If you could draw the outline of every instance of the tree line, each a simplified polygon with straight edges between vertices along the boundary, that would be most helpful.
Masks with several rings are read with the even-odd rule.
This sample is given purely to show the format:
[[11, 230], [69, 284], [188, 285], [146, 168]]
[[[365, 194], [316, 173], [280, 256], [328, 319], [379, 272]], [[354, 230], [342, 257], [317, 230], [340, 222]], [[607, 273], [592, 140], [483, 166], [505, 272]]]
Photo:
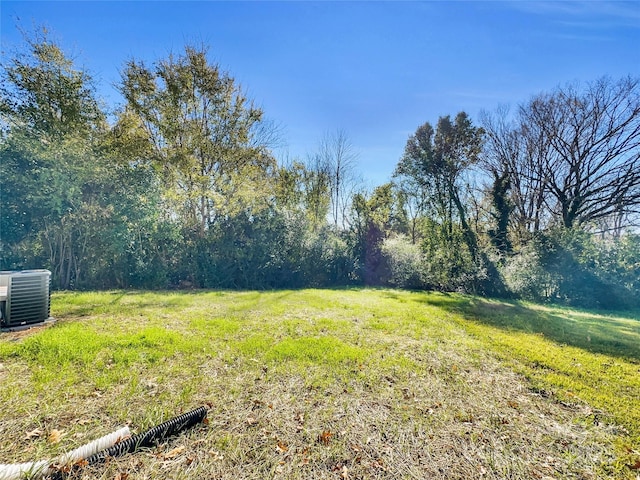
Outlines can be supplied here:
[[511, 112], [505, 108], [483, 113], [477, 126], [464, 111], [418, 127], [410, 138], [389, 182], [366, 192], [358, 181], [354, 150], [343, 130], [325, 135], [309, 158], [278, 162], [272, 151], [279, 133], [228, 72], [208, 60], [206, 48], [191, 47], [150, 64], [132, 58], [124, 64], [118, 88], [124, 103], [112, 112], [97, 97], [97, 84], [88, 71], [77, 66], [43, 30], [27, 38], [24, 49], [6, 57], [1, 69], [0, 106], [1, 203], [0, 234], [0, 269], [50, 268], [55, 289], [132, 288], [295, 288], [313, 286], [377, 285], [465, 292], [603, 307], [637, 307], [640, 290], [640, 238], [635, 230], [640, 210], [640, 87], [638, 78], [600, 79], [585, 85], [574, 84], [537, 95]]

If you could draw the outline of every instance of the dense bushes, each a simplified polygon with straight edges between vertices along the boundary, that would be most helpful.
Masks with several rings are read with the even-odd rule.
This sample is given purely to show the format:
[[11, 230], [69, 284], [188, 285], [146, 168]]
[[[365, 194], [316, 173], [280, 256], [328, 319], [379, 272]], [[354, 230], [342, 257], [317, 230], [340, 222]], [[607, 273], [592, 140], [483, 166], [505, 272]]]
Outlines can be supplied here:
[[540, 234], [509, 258], [502, 270], [507, 285], [513, 294], [522, 298], [537, 301], [549, 301], [584, 307], [607, 308], [631, 308], [640, 306], [640, 266], [638, 262], [640, 251], [640, 236], [628, 234], [618, 239], [599, 237], [577, 229], [557, 229]]
[[427, 287], [427, 275], [423, 256], [418, 245], [412, 244], [406, 236], [402, 235], [397, 235], [384, 240], [382, 247], [382, 251], [389, 267], [389, 284], [400, 288], [419, 289]]

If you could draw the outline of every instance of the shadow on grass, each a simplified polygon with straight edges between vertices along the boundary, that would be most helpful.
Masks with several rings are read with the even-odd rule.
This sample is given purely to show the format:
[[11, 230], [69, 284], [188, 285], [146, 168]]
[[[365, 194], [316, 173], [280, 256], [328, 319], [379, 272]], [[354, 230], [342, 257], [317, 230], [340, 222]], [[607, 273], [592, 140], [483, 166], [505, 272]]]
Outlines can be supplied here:
[[583, 310], [576, 310], [553, 306], [528, 306], [520, 303], [454, 294], [432, 294], [426, 300], [428, 304], [459, 313], [466, 319], [502, 329], [543, 335], [554, 342], [579, 348], [595, 353], [605, 354], [629, 360], [635, 363], [640, 363], [640, 320], [633, 314], [623, 317]]

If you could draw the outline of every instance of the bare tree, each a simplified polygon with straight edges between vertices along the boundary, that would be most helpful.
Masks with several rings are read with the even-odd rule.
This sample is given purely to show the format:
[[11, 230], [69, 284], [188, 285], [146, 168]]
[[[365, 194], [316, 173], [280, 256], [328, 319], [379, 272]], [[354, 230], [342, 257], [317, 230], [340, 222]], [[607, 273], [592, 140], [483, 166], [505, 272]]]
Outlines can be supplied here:
[[540, 135], [541, 141], [549, 144], [541, 165], [541, 171], [537, 173], [553, 203], [548, 205], [551, 211], [567, 228], [595, 223], [605, 218], [614, 217], [621, 219], [640, 212], [640, 80], [628, 77], [615, 82], [606, 77], [590, 84], [581, 92], [577, 84], [559, 88], [550, 94], [539, 95], [520, 108], [520, 115], [523, 125]]
[[513, 225], [520, 236], [537, 231], [553, 222], [568, 228], [576, 226], [613, 230], [618, 233], [626, 226], [632, 225], [640, 212], [640, 80], [628, 77], [615, 82], [608, 78], [603, 78], [581, 89], [577, 84], [561, 87], [550, 93], [540, 94], [527, 103], [520, 106], [513, 121], [508, 119], [508, 110], [500, 107], [495, 115], [482, 114], [482, 123], [487, 136], [484, 152], [484, 167], [496, 179], [508, 174], [510, 185], [509, 195], [514, 206]]
[[357, 156], [354, 152], [351, 142], [345, 131], [337, 129], [334, 133], [326, 133], [320, 143], [319, 152], [320, 160], [328, 171], [331, 199], [331, 206], [330, 211], [331, 219], [335, 227], [347, 228], [351, 199], [359, 186], [360, 182], [355, 170]]
[[549, 142], [538, 129], [524, 123], [518, 118], [509, 121], [509, 108], [501, 105], [493, 115], [487, 112], [481, 112], [481, 122], [485, 135], [482, 166], [492, 176], [495, 188], [500, 179], [508, 179], [508, 195], [513, 207], [511, 224], [517, 236], [522, 240], [530, 234], [538, 231], [546, 225], [549, 219], [547, 212], [547, 196], [543, 167], [549, 148]]
[[329, 165], [326, 160], [319, 154], [308, 157], [303, 173], [302, 180], [304, 192], [304, 202], [307, 218], [311, 225], [312, 231], [317, 231], [321, 226], [325, 224], [331, 201], [331, 190], [330, 186], [331, 176]]

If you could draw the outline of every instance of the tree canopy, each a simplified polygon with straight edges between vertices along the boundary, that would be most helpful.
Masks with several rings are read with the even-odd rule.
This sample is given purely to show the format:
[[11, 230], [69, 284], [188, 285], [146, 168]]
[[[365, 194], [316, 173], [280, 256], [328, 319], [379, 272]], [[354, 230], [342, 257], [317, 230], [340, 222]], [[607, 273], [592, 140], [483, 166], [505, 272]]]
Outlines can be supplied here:
[[273, 288], [364, 284], [460, 291], [598, 306], [636, 306], [640, 293], [638, 222], [640, 211], [640, 80], [629, 77], [562, 86], [536, 95], [510, 112], [505, 108], [482, 115], [477, 126], [465, 111], [420, 125], [408, 139], [391, 181], [366, 190], [356, 170], [358, 155], [344, 130], [322, 136], [317, 150], [304, 159], [276, 160], [271, 148], [278, 131], [227, 71], [209, 60], [207, 48], [190, 47], [150, 63], [132, 58], [123, 65], [119, 87], [124, 103], [107, 107], [98, 99], [95, 79], [42, 31], [26, 39], [24, 48], [2, 60], [0, 93], [0, 269], [50, 268], [55, 288]]

